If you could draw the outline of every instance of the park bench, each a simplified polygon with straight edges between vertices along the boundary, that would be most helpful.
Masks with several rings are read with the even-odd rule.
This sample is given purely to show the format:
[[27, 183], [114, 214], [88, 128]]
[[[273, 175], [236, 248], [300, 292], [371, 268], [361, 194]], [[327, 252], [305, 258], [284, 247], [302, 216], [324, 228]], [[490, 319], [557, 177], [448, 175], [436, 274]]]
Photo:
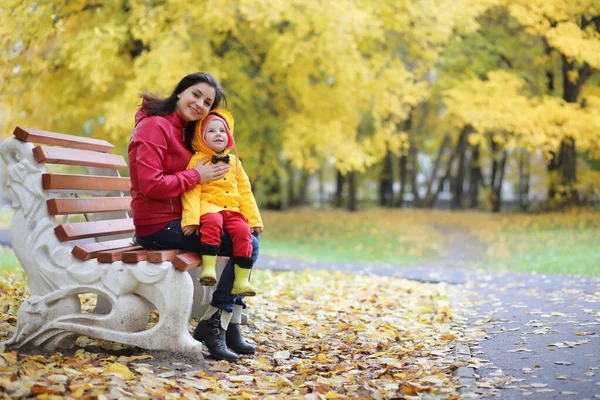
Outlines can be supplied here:
[[[112, 154], [115, 146], [103, 140], [17, 127], [12, 138], [7, 139], [0, 148], [0, 154], [6, 165], [7, 187], [14, 211], [10, 232], [11, 245], [29, 280], [30, 297], [23, 301], [18, 311], [16, 333], [0, 346], [9, 349], [32, 345], [50, 350], [73, 346], [77, 337], [83, 335], [140, 347], [145, 349], [175, 351], [181, 353], [200, 353], [203, 345], [193, 339], [188, 330], [190, 315], [200, 316], [208, 306], [214, 289], [201, 286], [195, 278], [201, 259], [197, 253], [181, 253], [177, 250], [149, 251], [137, 246], [131, 239], [134, 228], [130, 215], [129, 178], [120, 176], [118, 171], [128, 167], [122, 155]], [[80, 294], [97, 294], [97, 301], [93, 312], [83, 312]], [[151, 309], [156, 309], [159, 315], [158, 322], [152, 326], [148, 325]], [[220, 259], [219, 274], [226, 260]]]

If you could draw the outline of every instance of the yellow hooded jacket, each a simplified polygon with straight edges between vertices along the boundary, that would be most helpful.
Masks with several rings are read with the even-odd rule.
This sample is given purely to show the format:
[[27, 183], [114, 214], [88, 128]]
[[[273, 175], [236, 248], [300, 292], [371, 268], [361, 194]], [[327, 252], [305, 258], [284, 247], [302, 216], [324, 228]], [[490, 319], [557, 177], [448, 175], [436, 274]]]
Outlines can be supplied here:
[[[226, 110], [214, 109], [207, 116], [215, 114], [225, 120], [231, 134], [228, 145], [223, 153], [218, 154], [207, 145], [202, 136], [202, 122], [197, 123], [196, 131], [192, 143], [192, 147], [195, 153], [189, 162], [186, 169], [194, 168], [202, 159], [216, 155], [222, 156], [228, 154], [230, 155], [229, 170], [222, 179], [207, 183], [198, 184], [192, 189], [182, 194], [183, 213], [181, 226], [199, 225], [201, 216], [208, 213], [217, 213], [224, 210], [241, 213], [247, 221], [250, 227], [263, 227], [262, 220], [254, 197], [251, 190], [251, 186], [248, 177], [243, 168], [240, 160], [234, 154], [229, 154], [230, 148], [234, 146], [233, 140], [234, 122], [232, 115]], [[211, 165], [211, 159], [204, 165]]]

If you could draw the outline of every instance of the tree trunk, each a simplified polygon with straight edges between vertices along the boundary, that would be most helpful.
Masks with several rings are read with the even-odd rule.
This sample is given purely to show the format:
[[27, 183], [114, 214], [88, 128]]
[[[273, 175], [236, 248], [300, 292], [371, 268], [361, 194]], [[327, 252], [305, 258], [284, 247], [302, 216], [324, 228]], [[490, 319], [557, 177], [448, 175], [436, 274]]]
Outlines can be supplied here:
[[288, 161], [286, 164], [286, 170], [288, 178], [287, 181], [287, 202], [288, 206], [293, 207], [297, 206], [297, 198], [295, 194], [295, 180], [296, 170], [292, 167], [291, 162]]
[[427, 184], [427, 188], [425, 198], [425, 202], [426, 204], [432, 195], [432, 191], [433, 183], [436, 180], [440, 164], [441, 164], [441, 160], [447, 146], [450, 144], [451, 140], [450, 136], [446, 133], [439, 149]]
[[385, 207], [393, 207], [393, 158], [392, 153], [388, 151], [383, 161], [383, 165], [381, 174], [380, 179], [380, 206]]
[[451, 203], [450, 205], [451, 209], [459, 209], [463, 208], [463, 198], [465, 175], [466, 167], [465, 163], [466, 159], [466, 152], [468, 143], [467, 139], [468, 133], [464, 135], [461, 134], [458, 146], [458, 166], [456, 175], [453, 180], [453, 186]]
[[357, 202], [356, 173], [357, 172], [353, 171], [348, 174], [348, 203], [347, 210], [353, 212], [357, 210]]
[[297, 205], [304, 206], [308, 205], [308, 181], [310, 176], [308, 171], [302, 170], [300, 174], [299, 188], [298, 189]]
[[474, 209], [478, 208], [479, 204], [479, 186], [482, 181], [482, 175], [480, 161], [480, 146], [481, 145], [477, 144], [472, 147], [470, 163], [469, 182], [469, 202], [468, 206], [470, 209]]
[[325, 175], [324, 168], [320, 168], [318, 172], [319, 188], [318, 187], [319, 193], [319, 206], [323, 207], [326, 203], [325, 196]]
[[522, 210], [526, 212], [529, 207], [529, 199], [530, 177], [530, 164], [529, 155], [528, 151], [523, 149], [520, 154], [518, 159], [519, 181], [519, 203]]
[[336, 191], [334, 199], [334, 207], [339, 208], [343, 207], [343, 193], [345, 177], [344, 176], [340, 171], [337, 171], [336, 178]]
[[404, 198], [406, 191], [407, 180], [408, 172], [407, 164], [410, 153], [410, 149], [413, 145], [412, 120], [412, 110], [404, 123], [404, 131], [407, 132], [409, 140], [409, 154], [403, 153], [399, 159], [400, 181], [400, 191], [398, 200], [396, 203], [396, 207], [403, 207], [404, 203]]
[[507, 150], [502, 150], [500, 162], [498, 159], [498, 145], [492, 138], [491, 145], [491, 154], [493, 158], [492, 167], [492, 175], [490, 183], [490, 200], [493, 212], [500, 212], [501, 208], [501, 198], [502, 186], [505, 170], [507, 155]]
[[407, 178], [407, 154], [402, 154], [399, 160], [400, 188], [397, 203], [396, 201], [396, 207], [402, 208], [404, 204], [404, 197], [406, 192]]
[[[554, 177], [549, 189], [548, 195], [550, 203], [562, 205], [578, 204], [579, 202], [576, 186], [577, 179], [576, 170], [577, 157], [576, 148], [576, 144], [574, 138], [568, 136], [562, 139], [558, 153], [553, 156], [548, 165], [548, 170]], [[592, 69], [588, 63], [584, 63], [581, 67], [577, 68], [574, 61], [569, 61], [565, 55], [561, 55], [562, 66], [563, 90], [563, 99], [570, 103], [577, 103], [582, 86], [591, 75]], [[571, 74], [576, 71], [576, 80], [572, 81]], [[560, 182], [561, 190], [556, 189], [557, 180]]]
[[267, 200], [265, 206], [266, 209], [277, 210], [284, 210], [284, 204], [282, 200], [282, 189], [280, 179], [278, 175], [266, 181], [263, 181], [263, 184], [266, 188], [265, 192]]
[[439, 195], [443, 189], [446, 180], [451, 176], [452, 170], [452, 165], [456, 156], [459, 152], [460, 147], [462, 142], [470, 131], [470, 126], [464, 127], [459, 136], [457, 144], [455, 150], [451, 154], [447, 162], [446, 167], [445, 173], [439, 182], [436, 190], [430, 196], [425, 198], [424, 202], [424, 207], [432, 208], [435, 204]]
[[495, 198], [496, 194], [496, 185], [498, 170], [498, 165], [497, 144], [492, 138], [490, 146], [490, 155], [492, 159], [491, 173], [490, 184], [490, 190], [489, 194], [490, 198], [490, 202], [492, 205], [492, 210], [496, 200]]
[[[281, 177], [277, 172], [273, 174], [261, 174], [259, 170], [257, 178], [253, 186], [254, 192], [258, 192], [261, 189], [265, 196], [265, 201], [264, 208], [274, 210], [282, 210], [284, 206], [282, 199]], [[264, 163], [264, 155], [267, 152], [261, 151], [260, 165]]]
[[500, 212], [501, 208], [501, 204], [502, 198], [501, 196], [503, 179], [504, 179], [505, 171], [507, 156], [507, 152], [505, 149], [502, 153], [502, 158], [499, 166], [500, 170], [498, 174], [498, 180], [496, 188], [494, 190], [495, 194], [494, 198], [496, 203], [493, 203], [492, 210], [494, 212]]
[[[555, 87], [554, 82], [554, 73], [552, 69], [552, 63], [549, 68], [545, 70], [546, 80], [546, 84], [547, 94], [551, 96], [553, 95]], [[550, 58], [552, 53], [552, 49], [549, 45], [546, 39], [543, 40], [544, 48], [544, 52], [547, 58]]]
[[409, 152], [411, 160], [411, 190], [413, 198], [413, 207], [421, 207], [422, 201], [419, 192], [418, 182], [417, 179], [419, 170], [418, 157], [418, 152], [413, 140], [411, 140]]

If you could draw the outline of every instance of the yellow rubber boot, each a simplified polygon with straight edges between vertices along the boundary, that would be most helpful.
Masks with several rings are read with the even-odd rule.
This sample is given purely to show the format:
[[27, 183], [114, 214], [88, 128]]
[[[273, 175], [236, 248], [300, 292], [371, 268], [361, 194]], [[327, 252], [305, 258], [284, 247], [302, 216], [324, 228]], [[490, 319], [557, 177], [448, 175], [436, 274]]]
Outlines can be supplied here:
[[233, 295], [246, 296], [256, 296], [256, 290], [251, 286], [249, 282], [249, 278], [251, 270], [250, 268], [243, 268], [236, 264], [234, 266], [234, 271], [235, 275], [233, 287], [231, 292]]
[[206, 255], [202, 255], [202, 270], [199, 281], [200, 281], [201, 285], [206, 286], [213, 286], [217, 283], [216, 274], [216, 266], [217, 256]]

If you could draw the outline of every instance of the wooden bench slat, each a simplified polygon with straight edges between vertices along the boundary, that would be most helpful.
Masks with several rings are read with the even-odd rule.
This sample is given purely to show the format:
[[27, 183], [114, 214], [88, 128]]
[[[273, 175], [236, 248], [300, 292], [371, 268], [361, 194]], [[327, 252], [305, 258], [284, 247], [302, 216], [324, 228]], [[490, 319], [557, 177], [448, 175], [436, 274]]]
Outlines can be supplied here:
[[42, 175], [42, 185], [45, 190], [88, 190], [111, 191], [130, 191], [131, 184], [129, 177], [113, 177], [90, 175], [83, 175], [46, 173]]
[[73, 165], [90, 167], [107, 168], [117, 170], [123, 169], [127, 167], [125, 159], [120, 155], [102, 153], [83, 150], [72, 149], [56, 147], [38, 146], [33, 149], [34, 157], [38, 163], [43, 163], [69, 165]]
[[122, 253], [122, 262], [129, 263], [135, 263], [146, 260], [148, 251], [150, 250], [137, 250], [133, 251], [130, 251]]
[[133, 246], [133, 242], [129, 239], [118, 239], [102, 242], [90, 243], [82, 244], [78, 244], [73, 247], [72, 252], [73, 256], [81, 260], [88, 260], [96, 257], [98, 252], [102, 251], [115, 249], [128, 247]]
[[184, 272], [200, 266], [202, 259], [200, 253], [191, 252], [188, 252], [177, 255], [172, 262], [175, 268], [180, 271]]
[[124, 248], [106, 251], [98, 252], [97, 255], [97, 259], [99, 263], [110, 263], [122, 260], [122, 254], [126, 252], [137, 250], [141, 250], [143, 248], [140, 246], [132, 246]]
[[61, 146], [85, 150], [89, 150], [109, 153], [114, 150], [114, 145], [104, 140], [83, 137], [72, 135], [57, 133], [30, 128], [16, 127], [13, 133], [15, 137], [22, 141]]
[[147, 261], [151, 263], [161, 263], [167, 261], [172, 261], [176, 256], [183, 251], [176, 249], [172, 249], [170, 250], [153, 250], [147, 253]]
[[119, 219], [117, 220], [94, 221], [75, 223], [67, 223], [58, 225], [54, 230], [57, 237], [61, 242], [72, 240], [95, 237], [108, 236], [116, 234], [134, 233], [133, 219]]
[[48, 211], [50, 215], [78, 214], [102, 212], [125, 211], [130, 211], [130, 207], [131, 197], [128, 196], [124, 197], [101, 197], [79, 198], [56, 198], [48, 199], [47, 202]]

